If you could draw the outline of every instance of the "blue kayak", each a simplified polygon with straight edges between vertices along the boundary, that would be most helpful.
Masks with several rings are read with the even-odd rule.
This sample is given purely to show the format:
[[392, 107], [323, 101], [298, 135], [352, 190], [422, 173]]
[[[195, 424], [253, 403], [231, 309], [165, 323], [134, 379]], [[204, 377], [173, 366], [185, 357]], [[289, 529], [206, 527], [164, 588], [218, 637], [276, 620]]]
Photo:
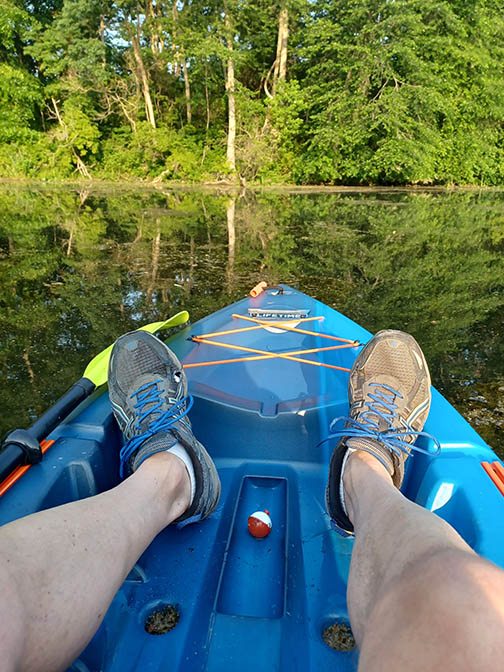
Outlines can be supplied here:
[[[344, 671], [357, 669], [357, 650], [337, 650], [328, 645], [322, 635], [332, 624], [348, 624], [346, 589], [353, 538], [339, 535], [332, 527], [323, 502], [332, 442], [326, 440], [332, 418], [348, 414], [347, 388], [348, 372], [361, 347], [372, 335], [338, 312], [284, 284], [235, 303], [173, 334], [166, 342], [184, 364], [194, 402], [190, 416], [195, 434], [214, 458], [222, 483], [222, 496], [216, 512], [201, 524], [163, 530], [141, 557], [115, 597], [97, 634], [70, 670], [74, 672], [183, 671], [223, 672], [233, 670]], [[422, 436], [406, 465], [403, 494], [447, 520], [476, 551], [504, 568], [504, 467], [493, 451], [435, 389], [426, 429], [442, 446], [437, 456], [433, 440]], [[76, 408], [47, 438], [55, 441], [40, 464], [33, 466], [0, 500], [0, 524], [36, 511], [97, 494], [118, 484], [121, 436], [112, 415], [106, 386], [102, 386]], [[250, 513], [268, 510], [273, 526], [267, 538], [253, 538], [246, 527]], [[152, 616], [158, 614], [176, 614], [175, 627], [161, 635], [152, 634]]]

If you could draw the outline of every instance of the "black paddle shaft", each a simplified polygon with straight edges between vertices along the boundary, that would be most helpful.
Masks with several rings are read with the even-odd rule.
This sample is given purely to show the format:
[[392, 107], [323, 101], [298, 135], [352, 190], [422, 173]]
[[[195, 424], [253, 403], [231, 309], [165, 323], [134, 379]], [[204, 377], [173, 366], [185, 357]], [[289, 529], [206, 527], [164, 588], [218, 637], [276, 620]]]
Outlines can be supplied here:
[[42, 454], [39, 443], [71, 412], [86, 398], [95, 390], [94, 382], [86, 378], [81, 378], [49, 409], [39, 418], [32, 425], [28, 430], [17, 429], [10, 432], [4, 439], [0, 453], [0, 483], [18, 466], [37, 463], [41, 460]]

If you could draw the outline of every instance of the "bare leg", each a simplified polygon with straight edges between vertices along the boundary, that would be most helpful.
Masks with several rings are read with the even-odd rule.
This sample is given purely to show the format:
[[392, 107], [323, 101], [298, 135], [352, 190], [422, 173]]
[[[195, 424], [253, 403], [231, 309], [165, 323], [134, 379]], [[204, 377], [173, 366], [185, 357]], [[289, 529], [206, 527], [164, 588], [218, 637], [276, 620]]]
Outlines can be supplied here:
[[402, 672], [406, 669], [410, 672], [441, 669], [445, 672], [500, 670], [504, 656], [504, 571], [477, 555], [447, 523], [437, 516], [408, 500], [393, 486], [391, 478], [383, 466], [371, 455], [358, 451], [348, 457], [343, 479], [348, 515], [354, 526], [356, 538], [352, 557], [348, 589], [349, 613], [353, 631], [360, 649], [360, 672]]
[[0, 528], [0, 594], [2, 598], [0, 613], [0, 657], [2, 670], [33, 670], [37, 672], [64, 670], [79, 654], [97, 630], [115, 594], [138, 558], [158, 533], [187, 509], [190, 497], [190, 481], [185, 467], [178, 457], [165, 452], [156, 454], [145, 461], [135, 473], [115, 488], [103, 494], [32, 515]]

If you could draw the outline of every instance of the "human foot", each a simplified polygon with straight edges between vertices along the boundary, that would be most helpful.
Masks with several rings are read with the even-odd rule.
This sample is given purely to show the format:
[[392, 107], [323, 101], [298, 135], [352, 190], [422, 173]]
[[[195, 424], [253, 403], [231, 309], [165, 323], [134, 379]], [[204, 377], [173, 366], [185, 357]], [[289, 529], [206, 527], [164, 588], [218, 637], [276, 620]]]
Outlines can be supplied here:
[[[411, 335], [390, 329], [380, 332], [369, 341], [355, 360], [349, 379], [348, 391], [350, 412], [343, 429], [332, 433], [331, 438], [341, 438], [333, 452], [326, 491], [326, 503], [329, 514], [337, 526], [348, 532], [354, 531], [346, 510], [342, 477], [348, 457], [356, 449], [370, 454], [382, 464], [391, 476], [395, 486], [400, 488], [404, 475], [404, 464], [418, 435], [422, 430], [429, 412], [431, 399], [429, 370], [424, 356], [418, 344]], [[332, 428], [339, 419], [332, 423]]]
[[201, 443], [196, 440], [187, 414], [192, 405], [192, 397], [187, 394], [187, 381], [180, 362], [164, 343], [147, 332], [133, 331], [120, 337], [113, 346], [109, 366], [109, 395], [114, 414], [126, 440], [120, 454], [121, 462], [120, 470], [121, 476], [129, 475], [138, 469], [143, 462], [156, 453], [168, 451], [181, 460], [187, 469], [191, 485], [191, 499], [186, 511], [174, 521], [180, 525], [196, 522], [209, 516], [217, 505], [220, 495], [220, 482], [214, 463]]

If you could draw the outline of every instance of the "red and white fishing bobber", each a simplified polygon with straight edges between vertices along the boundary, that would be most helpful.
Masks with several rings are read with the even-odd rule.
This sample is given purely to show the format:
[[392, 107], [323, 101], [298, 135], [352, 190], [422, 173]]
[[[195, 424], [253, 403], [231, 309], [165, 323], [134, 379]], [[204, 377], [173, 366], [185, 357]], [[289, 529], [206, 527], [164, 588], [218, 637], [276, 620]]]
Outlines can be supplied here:
[[251, 535], [256, 538], [263, 538], [269, 535], [272, 525], [272, 524], [269, 510], [257, 511], [248, 517], [248, 529]]

